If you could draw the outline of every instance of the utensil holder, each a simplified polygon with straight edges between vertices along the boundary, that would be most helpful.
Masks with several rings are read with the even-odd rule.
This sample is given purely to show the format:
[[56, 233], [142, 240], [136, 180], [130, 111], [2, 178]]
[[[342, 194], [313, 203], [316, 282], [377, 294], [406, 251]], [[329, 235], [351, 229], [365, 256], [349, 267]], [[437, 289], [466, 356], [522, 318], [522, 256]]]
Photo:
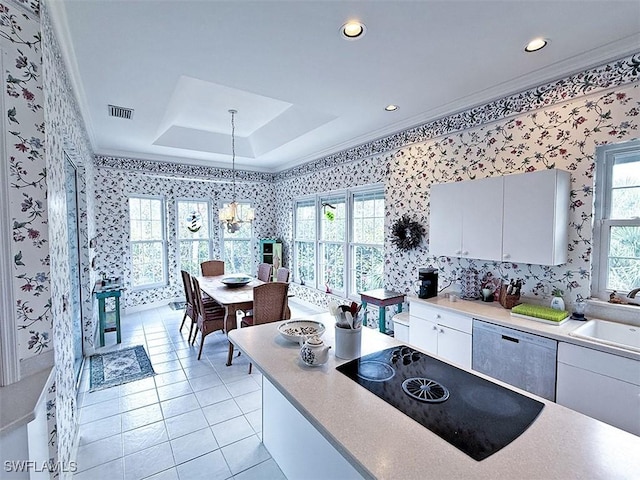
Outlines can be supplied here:
[[502, 287], [500, 291], [500, 303], [504, 308], [508, 309], [512, 308], [520, 303], [520, 295], [511, 295], [506, 293], [506, 288]]
[[361, 336], [362, 328], [354, 329], [336, 327], [335, 328], [335, 356], [342, 359], [352, 360], [361, 356]]

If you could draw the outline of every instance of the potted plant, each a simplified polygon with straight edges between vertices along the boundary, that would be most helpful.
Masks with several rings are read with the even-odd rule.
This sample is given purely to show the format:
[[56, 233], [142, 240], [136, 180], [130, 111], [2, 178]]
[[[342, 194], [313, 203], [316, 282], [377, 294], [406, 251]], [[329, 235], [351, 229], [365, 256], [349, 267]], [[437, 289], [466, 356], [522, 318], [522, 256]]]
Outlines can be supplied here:
[[562, 296], [564, 292], [560, 289], [556, 287], [556, 288], [553, 289], [552, 294], [552, 299], [550, 304], [551, 308], [558, 310], [564, 310], [565, 308], [565, 304], [563, 299]]

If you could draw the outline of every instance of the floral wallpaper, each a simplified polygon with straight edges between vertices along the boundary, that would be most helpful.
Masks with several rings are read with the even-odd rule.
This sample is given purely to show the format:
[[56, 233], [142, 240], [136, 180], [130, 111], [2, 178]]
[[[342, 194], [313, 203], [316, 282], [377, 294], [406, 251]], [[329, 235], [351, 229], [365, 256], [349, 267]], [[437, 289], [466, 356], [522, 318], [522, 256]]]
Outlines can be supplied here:
[[4, 101], [6, 112], [3, 129], [6, 155], [2, 160], [9, 172], [9, 208], [12, 225], [12, 249], [13, 279], [19, 360], [23, 360], [41, 354], [52, 351], [52, 317], [50, 295], [50, 267], [45, 154], [44, 149], [44, 118], [43, 107], [41, 41], [38, 21], [9, 3], [0, 3], [0, 46], [4, 54], [2, 59], [6, 86]]
[[[522, 293], [535, 301], [544, 302], [554, 287], [565, 291], [565, 300], [571, 304], [578, 296], [588, 297], [590, 292], [591, 260], [591, 230], [594, 177], [595, 147], [600, 144], [626, 141], [638, 138], [640, 54], [625, 59], [465, 112], [291, 169], [276, 175], [278, 197], [285, 200], [279, 204], [277, 232], [284, 242], [287, 261], [291, 262], [292, 216], [292, 199], [300, 195], [331, 190], [329, 178], [349, 178], [349, 186], [379, 182], [382, 169], [385, 188], [387, 233], [395, 219], [406, 213], [429, 229], [429, 188], [432, 183], [451, 182], [552, 168], [568, 170], [571, 174], [570, 233], [567, 246], [570, 255], [567, 264], [554, 267], [429, 256], [428, 234], [416, 250], [401, 252], [388, 239], [385, 245], [387, 289], [412, 294], [419, 266], [434, 265], [440, 270], [439, 286], [455, 288], [471, 275], [481, 279], [491, 276], [501, 279], [521, 278], [526, 282]], [[299, 297], [320, 305], [326, 305], [327, 295], [298, 285], [294, 290]], [[354, 179], [343, 170], [348, 163], [351, 172], [366, 173]], [[358, 159], [376, 152], [380, 152], [362, 161]], [[604, 89], [613, 85], [620, 87]]]
[[531, 111], [618, 85], [634, 82], [638, 80], [640, 69], [640, 53], [546, 84], [452, 115], [370, 142], [294, 167], [276, 174], [276, 180], [291, 178], [329, 168], [354, 160], [376, 155], [451, 133], [475, 127], [525, 112]]
[[389, 286], [409, 293], [419, 266], [434, 265], [440, 269], [439, 287], [459, 283], [469, 272], [481, 279], [489, 274], [500, 279], [522, 278], [525, 282], [523, 294], [535, 300], [557, 288], [565, 292], [565, 301], [574, 302], [577, 296], [590, 297], [591, 232], [595, 160], [595, 149], [598, 145], [634, 139], [639, 136], [640, 84], [634, 84], [560, 103], [509, 119], [447, 135], [401, 149], [388, 156], [389, 168], [386, 184], [386, 212], [390, 222], [405, 212], [429, 227], [429, 186], [435, 183], [450, 182], [554, 168], [569, 171], [571, 175], [570, 216], [567, 263], [559, 266], [542, 266], [429, 256], [428, 237], [421, 247], [408, 253], [398, 251], [387, 244], [387, 271]]
[[[176, 199], [209, 199], [212, 210], [212, 219], [217, 219], [217, 212], [220, 202], [230, 200], [233, 186], [229, 183], [230, 171], [225, 169], [217, 176], [206, 180], [167, 175], [173, 171], [171, 164], [152, 162], [155, 173], [124, 170], [133, 163], [138, 164], [135, 160], [125, 159], [114, 160], [111, 156], [110, 168], [96, 168], [95, 217], [97, 238], [95, 271], [104, 273], [109, 277], [115, 276], [125, 279], [125, 289], [121, 302], [122, 308], [130, 308], [183, 296], [183, 287], [179, 267], [176, 219]], [[132, 289], [130, 283], [130, 268], [128, 195], [162, 196], [165, 201], [165, 217], [168, 258], [168, 285], [164, 287], [138, 290]], [[256, 240], [253, 247], [256, 261], [260, 255], [258, 239], [273, 237], [274, 230], [276, 198], [274, 185], [269, 182], [263, 183], [246, 182], [237, 184], [237, 201], [248, 201], [254, 203], [256, 219], [253, 223], [253, 235]], [[217, 258], [221, 257], [219, 228], [213, 228], [212, 236], [213, 242], [212, 257]], [[97, 165], [105, 165], [104, 157], [97, 157]], [[246, 172], [236, 171], [238, 178], [246, 178]], [[212, 226], [218, 226], [214, 220]]]
[[50, 446], [55, 448], [59, 461], [67, 463], [72, 459], [78, 419], [74, 369], [74, 342], [73, 321], [69, 304], [71, 297], [70, 267], [69, 263], [65, 164], [67, 155], [77, 167], [80, 259], [80, 281], [84, 322], [84, 334], [79, 336], [83, 341], [85, 351], [93, 342], [93, 315], [91, 287], [95, 278], [90, 269], [88, 239], [94, 230], [93, 219], [88, 213], [93, 201], [93, 154], [83, 121], [64, 66], [64, 61], [52, 27], [47, 6], [43, 4], [41, 8], [41, 24], [43, 43], [43, 72], [45, 89], [44, 120], [46, 155], [46, 174], [48, 209], [49, 252], [51, 268], [50, 290], [53, 319], [53, 342], [55, 357], [55, 384], [48, 390], [52, 399], [47, 398], [47, 416], [55, 422], [55, 429], [49, 440]]
[[[68, 154], [79, 167], [84, 346], [92, 346], [96, 315], [90, 291], [99, 271], [129, 279], [129, 258], [127, 238], [112, 232], [128, 232], [127, 194], [163, 195], [166, 199], [169, 252], [169, 286], [157, 289], [125, 292], [124, 307], [133, 307], [181, 296], [182, 288], [176, 256], [175, 201], [179, 198], [209, 198], [215, 212], [219, 200], [230, 198], [229, 170], [109, 157], [94, 157], [69, 81], [46, 7], [35, 0], [0, 0], [0, 43], [5, 82], [4, 160], [9, 176], [13, 279], [20, 361], [54, 351], [56, 368], [55, 382], [46, 391], [52, 456], [67, 463], [71, 458], [77, 420], [73, 374], [72, 334], [67, 302], [69, 285], [64, 178], [64, 153]], [[397, 216], [406, 213], [429, 227], [429, 188], [432, 183], [486, 177], [546, 168], [560, 168], [572, 172], [569, 260], [566, 265], [551, 267], [430, 257], [427, 237], [420, 247], [408, 253], [397, 251], [389, 241], [386, 246], [387, 288], [409, 292], [419, 266], [434, 264], [440, 268], [442, 286], [454, 282], [471, 270], [504, 278], [525, 278], [525, 295], [538, 296], [548, 287], [563, 288], [572, 302], [577, 295], [589, 296], [594, 159], [595, 145], [639, 138], [638, 115], [640, 108], [640, 53], [479, 107], [274, 174], [238, 171], [238, 198], [256, 203], [255, 238], [278, 237], [284, 240], [286, 258], [290, 263], [292, 231], [292, 198], [305, 194], [380, 182], [385, 183], [387, 230]], [[297, 285], [300, 296], [322, 305], [326, 296]], [[97, 238], [96, 248], [88, 248], [89, 239]]]
[[[570, 215], [569, 259], [567, 264], [555, 267], [471, 260], [429, 256], [428, 234], [418, 249], [402, 253], [389, 241], [385, 244], [387, 288], [413, 294], [412, 286], [419, 266], [434, 265], [440, 269], [440, 288], [454, 286], [470, 275], [482, 278], [488, 275], [503, 279], [522, 278], [525, 282], [523, 294], [540, 301], [555, 287], [565, 291], [565, 300], [571, 304], [578, 296], [589, 297], [591, 268], [591, 219], [595, 146], [604, 143], [630, 140], [638, 137], [638, 79], [640, 75], [640, 55], [634, 55], [588, 71], [378, 140], [275, 174], [272, 179], [262, 177], [265, 183], [274, 182], [276, 198], [273, 231], [284, 243], [285, 263], [291, 264], [292, 200], [299, 196], [353, 186], [385, 182], [387, 232], [395, 219], [406, 213], [429, 229], [429, 186], [434, 183], [457, 181], [551, 168], [567, 170], [572, 176]], [[97, 157], [97, 165], [137, 170], [158, 171], [177, 174], [187, 166], [169, 167], [152, 162]], [[320, 305], [326, 305], [327, 295], [305, 287], [297, 286], [293, 289], [299, 297]], [[188, 172], [198, 176], [203, 173], [198, 167]]]

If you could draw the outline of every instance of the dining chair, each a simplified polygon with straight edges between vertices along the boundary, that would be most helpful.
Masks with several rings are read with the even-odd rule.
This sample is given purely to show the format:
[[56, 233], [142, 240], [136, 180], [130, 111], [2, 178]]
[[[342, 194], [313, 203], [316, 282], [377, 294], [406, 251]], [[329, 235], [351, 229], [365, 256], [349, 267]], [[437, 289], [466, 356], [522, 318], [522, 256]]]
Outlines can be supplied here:
[[[279, 321], [287, 318], [290, 314], [288, 306], [288, 294], [289, 284], [284, 282], [269, 282], [253, 288], [253, 314], [244, 316], [240, 322], [240, 327], [247, 327], [266, 323]], [[227, 366], [231, 366], [232, 362], [234, 347], [233, 343], [229, 342], [229, 349]], [[249, 369], [250, 374], [253, 366], [250, 362]]]
[[194, 325], [197, 325], [197, 316], [195, 309], [193, 294], [193, 288], [191, 276], [188, 272], [181, 270], [181, 274], [183, 283], [186, 304], [185, 305], [185, 311], [179, 331], [181, 331], [187, 318], [190, 318], [191, 322], [189, 331], [188, 342], [190, 343]]
[[270, 282], [272, 279], [272, 265], [267, 263], [261, 263], [258, 265], [257, 278], [260, 280], [264, 282]]
[[197, 317], [197, 332], [196, 330], [190, 343], [194, 345], [198, 330], [201, 334], [198, 358], [200, 361], [205, 337], [209, 334], [219, 330], [225, 331], [225, 322], [226, 312], [224, 308], [215, 302], [205, 303], [202, 298], [202, 292], [197, 278], [192, 277], [193, 287], [193, 295], [196, 307]]
[[290, 270], [285, 267], [281, 267], [277, 269], [276, 276], [276, 281], [279, 282], [283, 282], [287, 283], [289, 282], [290, 274]]
[[202, 276], [213, 276], [224, 275], [225, 271], [225, 266], [224, 261], [220, 260], [209, 260], [203, 262], [200, 264]]

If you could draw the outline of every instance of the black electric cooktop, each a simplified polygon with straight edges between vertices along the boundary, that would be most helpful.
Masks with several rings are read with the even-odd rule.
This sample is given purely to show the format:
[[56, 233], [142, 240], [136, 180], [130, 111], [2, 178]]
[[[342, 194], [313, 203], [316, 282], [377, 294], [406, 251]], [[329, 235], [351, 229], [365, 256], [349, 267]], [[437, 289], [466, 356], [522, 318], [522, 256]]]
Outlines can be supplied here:
[[403, 345], [361, 357], [336, 367], [339, 371], [476, 460], [481, 461], [509, 444], [527, 429], [544, 407], [543, 403], [486, 380]]

